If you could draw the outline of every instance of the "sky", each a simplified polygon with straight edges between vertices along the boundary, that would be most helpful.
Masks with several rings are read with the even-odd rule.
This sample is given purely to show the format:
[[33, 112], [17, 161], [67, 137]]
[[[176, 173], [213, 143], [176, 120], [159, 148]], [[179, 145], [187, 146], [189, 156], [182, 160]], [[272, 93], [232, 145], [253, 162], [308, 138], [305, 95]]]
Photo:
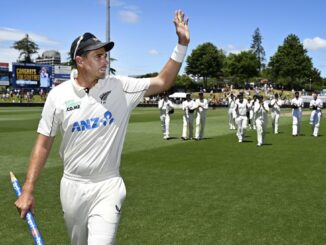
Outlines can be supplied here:
[[[226, 54], [241, 52], [250, 48], [254, 31], [258, 27], [263, 38], [262, 43], [266, 53], [266, 62], [273, 56], [286, 37], [290, 34], [296, 34], [307, 51], [308, 56], [311, 57], [314, 67], [321, 71], [321, 76], [326, 77], [326, 31], [324, 21], [325, 17], [326, 1], [322, 0], [205, 0], [199, 1], [193, 0], [110, 0], [110, 40], [116, 43], [109, 55], [116, 60], [110, 64], [117, 71], [116, 75], [138, 75], [160, 71], [170, 56], [177, 42], [177, 38], [172, 20], [175, 10], [182, 9], [189, 18], [189, 25], [191, 40], [188, 49], [188, 55], [199, 45], [210, 41], [219, 49], [223, 49]], [[2, 0], [1, 4], [0, 27], [0, 62], [14, 63], [19, 55], [18, 51], [11, 48], [15, 41], [21, 40], [27, 33], [39, 47], [38, 54], [42, 55], [45, 50], [55, 50], [61, 52], [61, 60], [66, 62], [71, 44], [75, 38], [86, 32], [91, 32], [102, 41], [106, 41], [106, 0], [54, 0], [50, 1], [30, 0]], [[184, 73], [185, 64], [180, 72]], [[36, 58], [37, 54], [31, 57]]]

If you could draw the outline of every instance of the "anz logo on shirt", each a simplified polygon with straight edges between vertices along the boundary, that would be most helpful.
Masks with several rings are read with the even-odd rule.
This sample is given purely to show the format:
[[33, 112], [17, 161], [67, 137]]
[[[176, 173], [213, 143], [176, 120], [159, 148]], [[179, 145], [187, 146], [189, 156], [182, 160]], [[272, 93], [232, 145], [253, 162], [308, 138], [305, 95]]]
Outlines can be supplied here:
[[114, 121], [114, 119], [112, 114], [110, 111], [106, 111], [103, 116], [101, 119], [101, 117], [97, 117], [79, 121], [74, 122], [72, 128], [72, 133], [95, 129], [100, 127], [104, 127], [108, 125], [111, 125]]

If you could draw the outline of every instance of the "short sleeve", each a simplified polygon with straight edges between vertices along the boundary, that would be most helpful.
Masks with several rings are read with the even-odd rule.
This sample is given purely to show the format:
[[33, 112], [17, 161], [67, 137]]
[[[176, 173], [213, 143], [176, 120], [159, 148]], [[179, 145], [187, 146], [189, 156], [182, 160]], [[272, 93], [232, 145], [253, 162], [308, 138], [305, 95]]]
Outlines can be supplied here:
[[37, 132], [46, 136], [55, 136], [57, 132], [60, 123], [59, 122], [59, 110], [60, 109], [56, 108], [54, 95], [53, 95], [52, 91], [51, 91], [48, 96], [44, 106], [43, 109], [40, 121], [38, 127]]
[[122, 81], [123, 87], [123, 92], [124, 92], [127, 99], [128, 104], [132, 109], [136, 107], [144, 96], [145, 92], [148, 90], [150, 83], [150, 78], [136, 78], [124, 77], [120, 77], [118, 78]]

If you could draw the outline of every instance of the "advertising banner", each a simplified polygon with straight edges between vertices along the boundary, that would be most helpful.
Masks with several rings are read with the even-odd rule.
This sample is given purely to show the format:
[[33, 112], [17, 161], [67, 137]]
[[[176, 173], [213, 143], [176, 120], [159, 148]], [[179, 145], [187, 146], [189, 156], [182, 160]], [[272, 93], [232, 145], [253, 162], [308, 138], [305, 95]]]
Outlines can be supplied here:
[[70, 79], [71, 67], [69, 66], [59, 65], [55, 65], [54, 68], [53, 83], [55, 86], [58, 85], [63, 82]]
[[52, 85], [52, 66], [43, 64], [29, 64], [17, 63], [13, 63], [12, 68], [12, 86], [14, 87], [31, 88], [50, 88]]
[[1, 85], [4, 86], [8, 86], [10, 85], [9, 74], [9, 63], [1, 63], [0, 61], [0, 87]]

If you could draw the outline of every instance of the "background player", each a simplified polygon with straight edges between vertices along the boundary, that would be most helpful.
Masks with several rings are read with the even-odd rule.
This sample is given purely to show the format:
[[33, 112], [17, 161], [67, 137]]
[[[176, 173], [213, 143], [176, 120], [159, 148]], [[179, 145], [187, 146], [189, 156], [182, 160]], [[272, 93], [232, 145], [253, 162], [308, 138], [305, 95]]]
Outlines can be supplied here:
[[312, 135], [316, 137], [318, 137], [318, 135], [320, 124], [322, 113], [321, 109], [323, 108], [323, 103], [321, 99], [319, 98], [317, 93], [315, 93], [313, 94], [313, 98], [310, 102], [310, 104], [309, 106], [312, 111], [311, 112], [310, 119], [310, 123], [312, 127]]
[[228, 96], [227, 100], [228, 104], [228, 115], [229, 129], [232, 130], [236, 129], [236, 127], [234, 115], [235, 103], [235, 99], [236, 99], [233, 93], [232, 93]]
[[183, 126], [182, 135], [181, 139], [183, 140], [192, 139], [193, 137], [193, 123], [195, 107], [195, 103], [192, 99], [191, 96], [192, 95], [188, 93], [186, 96], [186, 100], [182, 102], [183, 118]]
[[196, 125], [195, 138], [196, 140], [200, 140], [203, 139], [205, 126], [206, 122], [206, 114], [208, 107], [208, 103], [207, 99], [205, 99], [203, 94], [201, 91], [199, 94], [199, 98], [195, 100], [196, 112]]
[[173, 106], [172, 102], [168, 99], [168, 97], [167, 93], [164, 93], [158, 103], [158, 107], [160, 111], [160, 118], [163, 135], [163, 139], [169, 139], [170, 137], [169, 131], [170, 121], [170, 113], [174, 107]]
[[292, 135], [295, 136], [299, 136], [300, 134], [302, 117], [302, 113], [303, 103], [302, 99], [299, 95], [299, 93], [297, 90], [295, 93], [295, 99], [294, 97], [291, 101], [292, 111], [292, 117], [293, 121], [292, 126]]
[[263, 101], [263, 96], [257, 96], [258, 101], [254, 104], [255, 121], [257, 134], [257, 146], [261, 146], [264, 144], [265, 136], [268, 120], [268, 114], [269, 108], [267, 103]]
[[270, 104], [271, 108], [272, 127], [272, 129], [274, 134], [278, 134], [279, 122], [280, 115], [281, 109], [280, 109], [283, 104], [283, 102], [279, 97], [278, 93], [277, 92], [274, 96], [274, 98], [272, 99]]
[[237, 101], [236, 99], [235, 115], [236, 117], [235, 122], [237, 126], [237, 132], [236, 134], [238, 138], [238, 142], [240, 143], [243, 142], [245, 131], [248, 125], [248, 120], [247, 113], [249, 109], [248, 101], [247, 100], [243, 98], [243, 92], [241, 92], [242, 93], [239, 93]]

